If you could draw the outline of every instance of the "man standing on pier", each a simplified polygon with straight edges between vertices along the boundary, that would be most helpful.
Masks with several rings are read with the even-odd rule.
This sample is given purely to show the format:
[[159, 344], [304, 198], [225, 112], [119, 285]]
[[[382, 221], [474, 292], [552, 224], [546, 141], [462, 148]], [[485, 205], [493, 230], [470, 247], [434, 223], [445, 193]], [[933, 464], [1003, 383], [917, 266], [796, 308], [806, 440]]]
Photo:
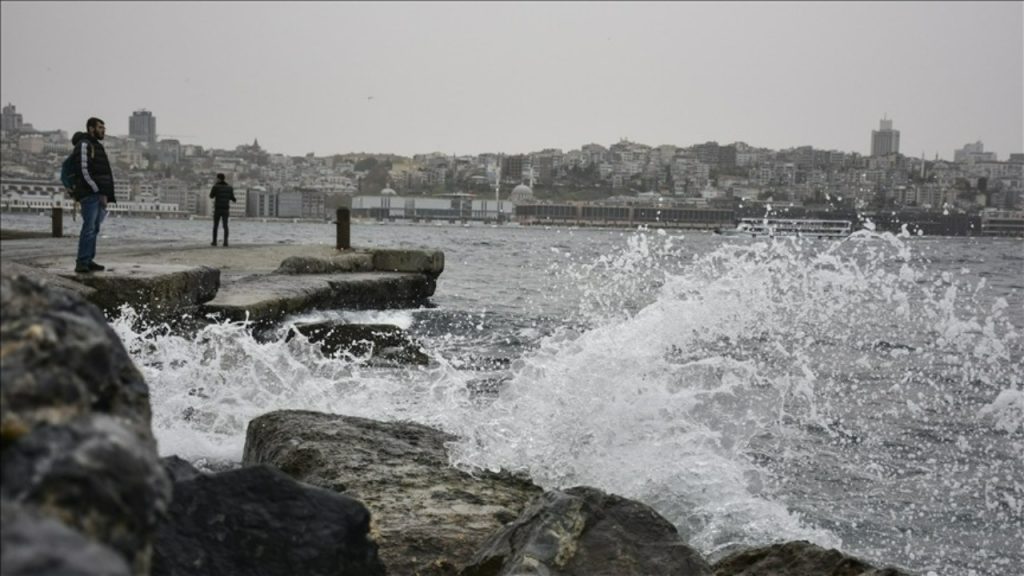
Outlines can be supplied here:
[[210, 192], [209, 197], [215, 199], [213, 221], [213, 239], [211, 246], [217, 246], [218, 223], [223, 220], [224, 236], [223, 246], [228, 246], [228, 236], [229, 232], [228, 223], [230, 208], [229, 202], [237, 202], [233, 192], [233, 187], [226, 182], [224, 173], [218, 173], [216, 176], [217, 180]]
[[105, 134], [105, 122], [98, 118], [92, 117], [87, 120], [87, 133], [75, 144], [77, 172], [76, 192], [81, 206], [82, 224], [78, 247], [75, 270], [76, 273], [88, 273], [105, 270], [105, 267], [95, 262], [96, 244], [100, 226], [106, 215], [108, 203], [115, 203], [114, 184], [111, 167], [102, 144]]

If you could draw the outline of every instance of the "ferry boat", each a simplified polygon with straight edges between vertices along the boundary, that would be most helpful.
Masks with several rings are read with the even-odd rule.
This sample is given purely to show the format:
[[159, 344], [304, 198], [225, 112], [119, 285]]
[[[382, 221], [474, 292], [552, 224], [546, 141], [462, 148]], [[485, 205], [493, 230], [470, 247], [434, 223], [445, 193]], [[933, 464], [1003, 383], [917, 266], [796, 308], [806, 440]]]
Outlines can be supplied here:
[[784, 236], [792, 236], [810, 238], [844, 238], [852, 234], [852, 223], [847, 220], [801, 219], [765, 218], [742, 218], [734, 229], [716, 229], [714, 233], [729, 236], [769, 237]]

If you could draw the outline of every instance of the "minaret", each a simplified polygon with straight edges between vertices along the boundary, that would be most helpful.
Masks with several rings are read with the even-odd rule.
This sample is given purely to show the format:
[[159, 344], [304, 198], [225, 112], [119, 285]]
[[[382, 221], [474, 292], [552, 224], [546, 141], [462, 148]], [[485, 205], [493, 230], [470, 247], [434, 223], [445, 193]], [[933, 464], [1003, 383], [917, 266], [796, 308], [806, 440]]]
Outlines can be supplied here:
[[499, 155], [496, 163], [495, 174], [495, 198], [496, 202], [499, 201], [500, 184], [501, 172], [501, 159]]
[[501, 223], [501, 211], [502, 205], [500, 199], [501, 160], [501, 156], [499, 155], [496, 160], [495, 177], [495, 209], [496, 213], [495, 222], [499, 224]]

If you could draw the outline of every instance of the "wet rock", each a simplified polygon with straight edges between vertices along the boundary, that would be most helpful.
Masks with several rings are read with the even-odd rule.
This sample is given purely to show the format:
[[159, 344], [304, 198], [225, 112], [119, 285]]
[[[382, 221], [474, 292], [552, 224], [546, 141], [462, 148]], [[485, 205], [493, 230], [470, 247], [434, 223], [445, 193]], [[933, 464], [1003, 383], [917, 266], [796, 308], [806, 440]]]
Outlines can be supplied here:
[[260, 326], [269, 325], [289, 315], [316, 309], [379, 309], [412, 307], [424, 304], [436, 289], [436, 279], [426, 274], [412, 273], [369, 272], [357, 273], [294, 275], [281, 274], [246, 277], [222, 288], [215, 298], [201, 307], [203, 313], [216, 315], [232, 321], [251, 321]]
[[128, 576], [132, 573], [124, 559], [108, 547], [87, 538], [56, 520], [41, 515], [16, 503], [4, 500], [0, 504], [0, 540], [4, 552], [0, 556], [0, 573], [6, 576], [36, 576], [44, 574], [50, 576]]
[[107, 270], [99, 273], [71, 275], [72, 280], [96, 289], [89, 299], [109, 314], [115, 314], [125, 303], [152, 321], [176, 318], [185, 313], [195, 313], [200, 305], [213, 299], [216, 295], [220, 286], [220, 270], [206, 266], [190, 267], [186, 266], [107, 262]]
[[435, 278], [443, 272], [444, 266], [444, 253], [436, 250], [374, 249], [373, 254], [373, 269], [380, 271], [411, 272], [422, 273]]
[[714, 576], [909, 576], [909, 573], [893, 568], [878, 569], [863, 561], [833, 549], [825, 549], [806, 541], [795, 541], [747, 550], [735, 553], [726, 557], [714, 564]]
[[322, 353], [329, 356], [345, 353], [362, 357], [368, 356], [378, 359], [403, 364], [411, 364], [426, 365], [431, 361], [420, 345], [403, 330], [393, 325], [379, 324], [348, 324], [332, 322], [321, 322], [308, 324], [297, 324], [290, 328], [284, 340], [289, 341], [298, 333], [306, 337], [310, 343], [320, 344]]
[[176, 483], [194, 478], [202, 473], [188, 461], [175, 455], [163, 458], [161, 458], [160, 462], [172, 483]]
[[148, 574], [152, 533], [170, 495], [170, 483], [159, 464], [151, 430], [148, 386], [98, 308], [75, 293], [5, 268], [0, 279], [0, 338], [0, 432], [2, 455], [0, 466], [0, 497], [21, 504], [32, 512], [61, 522], [87, 539], [103, 543], [122, 556], [135, 574]]
[[[174, 496], [166, 521], [160, 526], [154, 548], [152, 576], [217, 576], [231, 574], [254, 576], [321, 576], [384, 576], [385, 570], [377, 555], [376, 544], [367, 538], [371, 516], [364, 505], [353, 499], [330, 491], [302, 484], [268, 466], [254, 466], [213, 474], [181, 475], [174, 485]], [[181, 462], [164, 460], [182, 472]]]
[[577, 487], [562, 491], [548, 491], [538, 498], [513, 522], [500, 529], [487, 540], [469, 564], [460, 572], [460, 576], [508, 576], [520, 574], [545, 574], [553, 576], [600, 576], [711, 575], [710, 569], [699, 553], [684, 542], [673, 525], [648, 506], [589, 487]]
[[0, 417], [3, 421], [4, 443], [40, 424], [61, 424], [86, 413], [97, 412], [110, 414], [129, 420], [148, 431], [150, 424], [149, 391], [141, 373], [135, 366], [117, 336], [96, 307], [72, 292], [43, 284], [27, 276], [5, 273], [0, 279], [0, 335], [3, 361], [0, 367]]
[[342, 272], [369, 272], [374, 270], [373, 257], [370, 253], [347, 253], [328, 258], [303, 256], [293, 256], [286, 258], [274, 272], [274, 274], [330, 274]]
[[53, 286], [69, 290], [78, 294], [88, 300], [96, 290], [85, 285], [59, 275], [48, 269], [28, 265], [13, 261], [5, 260], [3, 264], [4, 273], [10, 275], [26, 276], [39, 283], [45, 285]]
[[122, 420], [101, 414], [92, 414], [55, 426], [41, 425], [4, 448], [0, 492], [4, 498], [33, 506], [50, 517], [59, 519], [85, 536], [108, 545], [128, 560], [136, 573], [144, 574], [148, 570], [152, 535], [170, 497], [170, 484], [158, 461], [152, 438], [141, 434]]
[[449, 466], [445, 443], [455, 439], [450, 435], [416, 423], [381, 422], [360, 418], [303, 411], [276, 411], [250, 420], [243, 457], [245, 464], [267, 463], [299, 480], [346, 494], [363, 502], [374, 515], [370, 533], [380, 546], [380, 554], [390, 574], [454, 574], [455, 567], [468, 561], [482, 542], [498, 528], [517, 517], [531, 499], [542, 491], [528, 480], [505, 473], [481, 473], [474, 477]]

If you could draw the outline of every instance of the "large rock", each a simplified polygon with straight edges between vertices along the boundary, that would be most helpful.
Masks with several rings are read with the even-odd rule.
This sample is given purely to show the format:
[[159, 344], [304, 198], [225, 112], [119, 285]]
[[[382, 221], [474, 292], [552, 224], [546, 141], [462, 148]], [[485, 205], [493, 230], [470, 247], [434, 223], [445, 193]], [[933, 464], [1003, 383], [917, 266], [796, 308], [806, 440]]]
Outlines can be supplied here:
[[420, 345], [399, 327], [385, 324], [349, 324], [325, 321], [325, 322], [292, 325], [287, 334], [285, 340], [290, 340], [298, 333], [306, 337], [310, 343], [319, 344], [323, 354], [330, 356], [345, 353], [355, 356], [368, 356], [375, 359], [396, 363], [426, 365], [431, 361]]
[[152, 576], [217, 576], [234, 574], [250, 576], [328, 576], [384, 576], [385, 570], [377, 555], [377, 546], [367, 538], [371, 515], [361, 503], [333, 492], [301, 484], [278, 471], [265, 466], [249, 467], [212, 474], [199, 473], [182, 460], [164, 460], [176, 478], [173, 499], [166, 521], [159, 527], [154, 549]]
[[196, 468], [188, 461], [176, 455], [161, 458], [160, 461], [170, 480], [173, 484], [192, 479], [201, 474], [202, 472]]
[[5, 270], [0, 279], [0, 338], [0, 432], [2, 456], [0, 467], [0, 494], [4, 499], [17, 502], [59, 521], [91, 540], [106, 544], [124, 558], [135, 574], [148, 574], [152, 534], [170, 495], [170, 484], [159, 462], [151, 430], [148, 387], [100, 310], [75, 293]]
[[124, 559], [108, 547], [88, 539], [65, 525], [12, 502], [0, 500], [0, 540], [3, 552], [0, 556], [0, 574], [7, 576], [128, 576], [132, 573]]
[[0, 367], [0, 415], [5, 443], [41, 423], [60, 424], [87, 413], [98, 412], [114, 415], [132, 421], [148, 431], [151, 418], [148, 387], [115, 333], [97, 308], [72, 292], [46, 285], [24, 275], [5, 273], [0, 279], [0, 337], [2, 341], [2, 363]]
[[675, 527], [647, 505], [587, 487], [577, 487], [562, 491], [550, 491], [538, 498], [515, 520], [490, 537], [459, 576], [509, 576], [521, 574], [543, 574], [553, 576], [709, 576], [711, 570], [699, 553], [682, 541]]
[[304, 411], [276, 411], [253, 419], [249, 424], [243, 458], [245, 464], [267, 463], [302, 481], [350, 495], [364, 503], [374, 515], [371, 531], [390, 574], [449, 574], [472, 557], [479, 545], [493, 532], [516, 517], [541, 490], [527, 480], [504, 473], [481, 473], [475, 477], [450, 467], [444, 445], [455, 438], [440, 431], [413, 423], [386, 423], [366, 419]]
[[166, 509], [170, 493], [170, 484], [158, 461], [152, 439], [139, 434], [137, 429], [126, 425], [122, 420], [94, 413], [57, 426], [39, 426], [4, 449], [1, 481], [3, 498], [31, 505], [51, 517], [56, 518], [88, 537], [108, 545], [128, 560], [137, 575], [148, 572], [152, 539], [159, 517]]
[[380, 271], [413, 272], [426, 274], [435, 278], [443, 272], [444, 266], [444, 253], [436, 250], [373, 249], [373, 269]]
[[373, 257], [370, 253], [360, 252], [362, 253], [343, 253], [328, 258], [312, 256], [291, 256], [286, 258], [274, 272], [276, 274], [329, 274], [345, 272], [369, 272], [374, 270]]
[[892, 568], [878, 569], [859, 559], [847, 555], [834, 549], [825, 549], [806, 541], [797, 541], [767, 546], [738, 552], [728, 556], [713, 565], [714, 576], [908, 576], [908, 573]]
[[425, 274], [436, 279], [444, 270], [444, 253], [436, 250], [400, 249], [375, 248], [371, 250], [359, 249], [336, 253], [330, 256], [309, 255], [286, 257], [274, 274], [330, 274], [342, 272], [367, 272], [372, 271], [414, 273]]
[[109, 314], [116, 313], [122, 305], [127, 304], [151, 321], [177, 319], [183, 314], [195, 313], [200, 305], [213, 299], [216, 295], [220, 286], [220, 270], [205, 266], [194, 267], [179, 265], [127, 263], [107, 261], [107, 271], [93, 274], [76, 274], [69, 277], [75, 281], [96, 289], [89, 299]]
[[426, 303], [436, 288], [436, 279], [430, 275], [417, 273], [373, 272], [355, 272], [349, 273], [296, 275], [290, 274], [276, 274], [246, 277], [222, 288], [214, 299], [201, 307], [202, 313], [215, 314], [233, 321], [248, 320], [257, 323], [257, 327], [270, 325], [290, 314], [300, 313], [315, 309], [377, 309], [413, 307]]
[[89, 300], [96, 290], [59, 274], [49, 269], [24, 264], [11, 260], [4, 260], [2, 265], [4, 274], [29, 277], [41, 284], [62, 288], [72, 291]]

